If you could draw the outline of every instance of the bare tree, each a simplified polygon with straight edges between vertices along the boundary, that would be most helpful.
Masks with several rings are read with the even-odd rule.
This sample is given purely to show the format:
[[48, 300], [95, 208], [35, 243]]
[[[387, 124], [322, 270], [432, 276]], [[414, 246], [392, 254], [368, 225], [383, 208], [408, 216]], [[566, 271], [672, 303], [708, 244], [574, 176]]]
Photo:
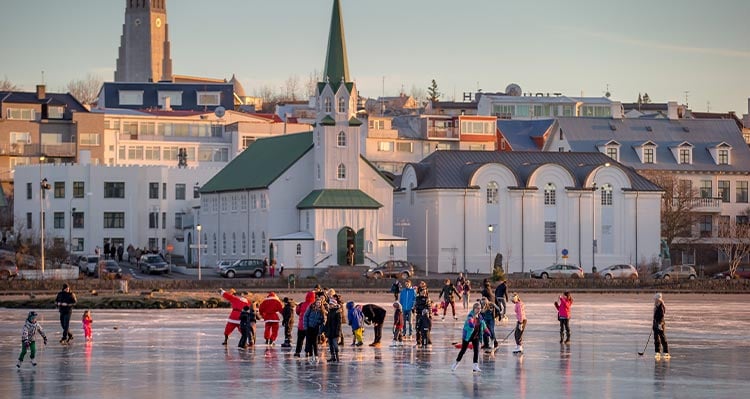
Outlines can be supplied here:
[[285, 88], [286, 92], [284, 94], [285, 100], [292, 101], [296, 101], [298, 95], [299, 87], [299, 78], [296, 74], [288, 78], [285, 82]]
[[103, 82], [102, 78], [89, 72], [84, 79], [72, 80], [68, 83], [67, 88], [68, 92], [74, 96], [78, 101], [85, 105], [92, 105], [97, 99], [98, 94]]
[[664, 190], [661, 207], [661, 234], [667, 245], [671, 249], [676, 238], [681, 237], [692, 237], [692, 227], [697, 223], [697, 216], [694, 210], [696, 206], [697, 191], [692, 189], [692, 187], [687, 180], [681, 181], [671, 173], [660, 171], [639, 171], [642, 175], [650, 180]]
[[[750, 254], [750, 223], [739, 223], [730, 217], [721, 217], [717, 227], [717, 240], [715, 246], [718, 252], [728, 260], [729, 274], [734, 279], [738, 267]], [[744, 213], [747, 217], [748, 210]]]
[[273, 112], [277, 103], [279, 102], [281, 96], [275, 91], [273, 87], [266, 85], [254, 89], [254, 96], [262, 99], [263, 103], [262, 112]]
[[14, 84], [5, 76], [2, 81], [1, 79], [0, 82], [0, 91], [16, 91], [20, 90], [20, 88]]
[[317, 88], [317, 84], [321, 81], [320, 75], [322, 74], [316, 69], [310, 73], [304, 87], [305, 93], [308, 98], [316, 95]]
[[410, 95], [415, 99], [420, 106], [422, 106], [423, 102], [427, 99], [427, 93], [425, 89], [421, 87], [419, 87], [413, 84], [410, 91]]

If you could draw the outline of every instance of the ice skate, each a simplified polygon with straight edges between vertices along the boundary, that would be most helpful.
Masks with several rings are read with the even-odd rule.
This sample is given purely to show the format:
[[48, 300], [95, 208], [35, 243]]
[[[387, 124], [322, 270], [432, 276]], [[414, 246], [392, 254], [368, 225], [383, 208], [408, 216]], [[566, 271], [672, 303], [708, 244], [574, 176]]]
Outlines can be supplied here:
[[455, 371], [456, 370], [458, 366], [458, 362], [456, 361], [455, 360], [451, 366], [451, 371]]
[[658, 351], [654, 356], [655, 360], [659, 360], [661, 359], [661, 355]]
[[31, 361], [32, 366], [35, 366], [33, 367], [37, 366], [37, 362], [33, 359]]
[[479, 368], [478, 363], [473, 363], [473, 366], [472, 371], [475, 373], [480, 373], [482, 370]]
[[513, 352], [514, 354], [518, 354], [523, 353], [523, 346], [521, 345], [517, 345]]
[[667, 352], [668, 353], [664, 353], [663, 356], [664, 359], [667, 360], [671, 359], [671, 355]]
[[16, 364], [16, 366], [19, 370], [21, 368], [22, 362], [21, 360], [18, 360]]

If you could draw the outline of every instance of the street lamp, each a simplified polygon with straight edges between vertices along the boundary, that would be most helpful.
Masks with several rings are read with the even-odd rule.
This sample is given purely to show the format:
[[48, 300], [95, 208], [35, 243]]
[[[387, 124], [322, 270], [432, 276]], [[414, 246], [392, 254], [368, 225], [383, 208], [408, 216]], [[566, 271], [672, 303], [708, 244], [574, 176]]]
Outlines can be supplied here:
[[49, 190], [50, 186], [46, 178], [42, 178], [42, 165], [47, 157], [43, 156], [39, 156], [40, 192], [40, 247], [41, 269], [42, 278], [44, 277], [45, 261], [45, 249], [44, 234], [45, 230], [44, 215], [44, 194], [45, 190]]
[[[596, 272], [595, 255], [598, 249], [597, 241], [596, 236], [596, 224], [595, 211], [597, 186], [596, 179], [598, 172], [602, 169], [599, 166], [594, 173], [592, 180], [592, 273]], [[605, 167], [609, 167], [611, 163], [607, 162], [601, 166]]]
[[202, 226], [199, 224], [197, 224], [196, 229], [198, 233], [198, 237], [197, 241], [198, 243], [197, 247], [198, 269], [198, 280], [201, 280], [201, 234]]
[[492, 247], [493, 239], [494, 225], [489, 223], [488, 227], [489, 239], [490, 237], [489, 243], [488, 250], [489, 248], [490, 268], [490, 274], [492, 274], [493, 268]]
[[[72, 207], [72, 202], [75, 198], [74, 194], [73, 194], [70, 199], [69, 204], [70, 215], [69, 226], [69, 253], [72, 253], [72, 228], [74, 221], [73, 222], [74, 214], [76, 210], [76, 208]], [[88, 192], [87, 191], [86, 196], [92, 196], [93, 194], [92, 192]]]

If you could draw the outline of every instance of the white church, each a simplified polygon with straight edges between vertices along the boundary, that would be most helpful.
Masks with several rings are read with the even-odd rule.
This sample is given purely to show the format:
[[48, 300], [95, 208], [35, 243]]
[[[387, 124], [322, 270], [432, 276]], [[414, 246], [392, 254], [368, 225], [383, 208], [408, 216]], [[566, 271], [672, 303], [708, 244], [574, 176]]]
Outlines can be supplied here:
[[393, 184], [360, 154], [360, 127], [363, 123], [356, 118], [357, 90], [355, 84], [350, 81], [340, 1], [334, 0], [324, 76], [325, 81], [318, 84], [316, 103], [318, 114], [317, 121], [312, 132], [282, 135], [257, 140], [200, 188], [201, 200], [199, 215], [202, 265], [213, 265], [218, 259], [269, 258], [293, 273], [310, 274], [333, 265], [345, 265], [351, 263], [370, 266], [389, 259], [405, 259], [407, 254], [407, 239], [393, 235]]

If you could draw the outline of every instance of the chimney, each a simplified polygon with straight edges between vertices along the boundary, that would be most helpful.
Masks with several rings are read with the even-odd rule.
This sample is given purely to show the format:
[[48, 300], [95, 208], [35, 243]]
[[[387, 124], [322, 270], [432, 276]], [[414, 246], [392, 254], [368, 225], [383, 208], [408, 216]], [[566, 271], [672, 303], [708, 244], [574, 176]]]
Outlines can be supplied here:
[[678, 118], [678, 106], [676, 101], [670, 101], [666, 104], [668, 105], [667, 115], [669, 120], [677, 120]]
[[612, 119], [623, 119], [624, 117], [624, 110], [621, 102], [617, 101], [613, 101], [611, 104], [611, 111]]
[[46, 86], [42, 84], [40, 85], [36, 85], [36, 89], [37, 99], [40, 100], [44, 100], [46, 97]]

